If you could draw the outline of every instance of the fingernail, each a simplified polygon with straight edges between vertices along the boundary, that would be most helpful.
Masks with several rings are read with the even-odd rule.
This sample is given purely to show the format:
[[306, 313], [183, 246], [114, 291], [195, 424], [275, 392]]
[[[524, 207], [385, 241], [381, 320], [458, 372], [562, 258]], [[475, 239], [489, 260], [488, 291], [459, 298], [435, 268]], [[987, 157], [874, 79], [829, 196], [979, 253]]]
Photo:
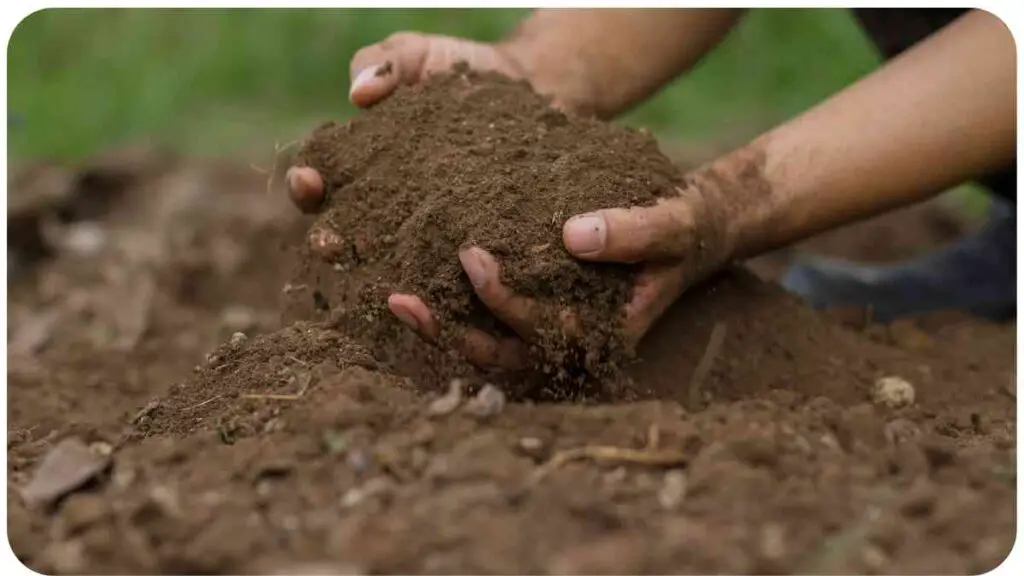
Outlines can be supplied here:
[[603, 250], [606, 237], [606, 225], [603, 217], [596, 214], [586, 214], [571, 218], [566, 224], [564, 230], [564, 241], [568, 250], [572, 253], [579, 255], [590, 254]]
[[350, 96], [357, 91], [369, 83], [376, 76], [379, 66], [375, 65], [371, 65], [360, 71], [352, 82], [350, 90]]
[[393, 307], [392, 312], [399, 320], [414, 330], [419, 331], [420, 328], [418, 320], [406, 309], [402, 307]]
[[469, 249], [459, 253], [459, 257], [461, 264], [474, 287], [478, 289], [483, 287], [486, 282], [487, 265], [483, 260], [482, 255], [477, 249]]

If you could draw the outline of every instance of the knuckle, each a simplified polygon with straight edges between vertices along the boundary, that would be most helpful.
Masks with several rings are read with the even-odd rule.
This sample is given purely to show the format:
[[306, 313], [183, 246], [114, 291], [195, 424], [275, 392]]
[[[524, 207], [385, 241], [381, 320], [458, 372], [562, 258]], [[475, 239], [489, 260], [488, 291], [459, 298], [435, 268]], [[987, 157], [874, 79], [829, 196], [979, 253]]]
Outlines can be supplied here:
[[391, 34], [382, 41], [379, 45], [380, 47], [388, 50], [397, 49], [422, 37], [421, 34], [412, 32], [400, 31]]

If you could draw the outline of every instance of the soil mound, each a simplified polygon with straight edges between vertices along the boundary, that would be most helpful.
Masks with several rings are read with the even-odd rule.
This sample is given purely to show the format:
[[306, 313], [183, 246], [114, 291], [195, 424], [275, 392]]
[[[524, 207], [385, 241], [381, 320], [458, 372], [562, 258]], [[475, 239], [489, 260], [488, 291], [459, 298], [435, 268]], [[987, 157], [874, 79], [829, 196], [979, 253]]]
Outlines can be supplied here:
[[457, 258], [460, 246], [477, 245], [493, 253], [502, 264], [502, 281], [519, 293], [539, 300], [555, 314], [565, 307], [579, 309], [585, 342], [544, 341], [535, 352], [539, 368], [554, 369], [559, 376], [605, 376], [629, 357], [618, 336], [617, 315], [631, 295], [634, 270], [631, 266], [585, 263], [571, 257], [562, 244], [561, 227], [570, 216], [602, 208], [648, 205], [675, 193], [677, 168], [661, 153], [652, 135], [590, 119], [573, 118], [553, 109], [525, 83], [459, 68], [438, 76], [419, 86], [402, 88], [386, 100], [347, 124], [327, 123], [316, 130], [297, 155], [299, 164], [311, 166], [325, 176], [327, 199], [318, 223], [337, 235], [339, 243], [328, 259], [344, 275], [343, 286], [320, 298], [331, 306], [352, 297], [351, 317], [374, 319], [361, 331], [379, 331], [382, 317], [392, 322], [386, 308], [386, 295], [397, 290], [421, 296], [446, 326], [461, 324], [494, 330], [492, 315], [475, 297]]
[[339, 333], [310, 323], [297, 323], [286, 328], [250, 340], [240, 334], [213, 351], [191, 377], [171, 388], [166, 398], [147, 405], [137, 416], [136, 432], [143, 436], [167, 434], [184, 436], [200, 430], [216, 430], [228, 444], [239, 437], [270, 430], [279, 424], [278, 416], [297, 402], [332, 385], [336, 376], [346, 367], [359, 366], [372, 370], [377, 366], [367, 351]]

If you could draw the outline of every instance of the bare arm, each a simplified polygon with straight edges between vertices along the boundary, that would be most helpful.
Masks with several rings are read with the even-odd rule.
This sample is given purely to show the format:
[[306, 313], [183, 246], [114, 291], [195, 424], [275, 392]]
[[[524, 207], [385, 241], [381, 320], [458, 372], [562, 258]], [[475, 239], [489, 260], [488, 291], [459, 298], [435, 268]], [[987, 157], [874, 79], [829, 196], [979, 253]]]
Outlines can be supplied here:
[[543, 9], [536, 11], [521, 23], [509, 38], [497, 46], [515, 59], [538, 92], [560, 95], [558, 100], [572, 109], [604, 118], [612, 117], [650, 96], [668, 82], [694, 65], [726, 36], [745, 11], [734, 9]]
[[758, 254], [805, 238], [828, 229], [919, 201], [951, 187], [1007, 165], [1015, 156], [1016, 132], [1016, 77], [1015, 46], [1011, 33], [996, 17], [981, 11], [972, 11], [868, 77], [815, 108], [759, 138], [754, 143], [708, 166], [703, 175], [730, 174], [733, 185], [722, 193], [735, 196], [721, 201], [732, 213], [728, 215], [732, 256], [738, 258]]

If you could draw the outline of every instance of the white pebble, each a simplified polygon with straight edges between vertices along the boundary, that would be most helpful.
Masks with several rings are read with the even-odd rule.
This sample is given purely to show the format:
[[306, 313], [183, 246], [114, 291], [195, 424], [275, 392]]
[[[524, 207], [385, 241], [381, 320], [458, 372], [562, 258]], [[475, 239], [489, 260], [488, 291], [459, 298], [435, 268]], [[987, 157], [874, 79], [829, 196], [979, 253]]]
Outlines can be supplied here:
[[463, 380], [459, 379], [455, 379], [450, 382], [448, 392], [444, 395], [434, 400], [428, 407], [428, 414], [431, 416], [443, 416], [449, 414], [455, 410], [462, 401]]
[[902, 378], [895, 376], [890, 376], [879, 379], [875, 384], [874, 389], [874, 399], [875, 403], [891, 408], [898, 408], [908, 406], [914, 403], [915, 399], [915, 389], [911, 384]]
[[478, 418], [487, 418], [493, 416], [502, 412], [506, 403], [505, 395], [500, 389], [491, 384], [485, 384], [473, 399], [465, 405], [465, 410], [472, 415]]
[[686, 496], [687, 488], [687, 479], [685, 473], [681, 470], [671, 470], [665, 474], [662, 485], [658, 493], [658, 501], [662, 508], [666, 510], [674, 510], [680, 505]]

